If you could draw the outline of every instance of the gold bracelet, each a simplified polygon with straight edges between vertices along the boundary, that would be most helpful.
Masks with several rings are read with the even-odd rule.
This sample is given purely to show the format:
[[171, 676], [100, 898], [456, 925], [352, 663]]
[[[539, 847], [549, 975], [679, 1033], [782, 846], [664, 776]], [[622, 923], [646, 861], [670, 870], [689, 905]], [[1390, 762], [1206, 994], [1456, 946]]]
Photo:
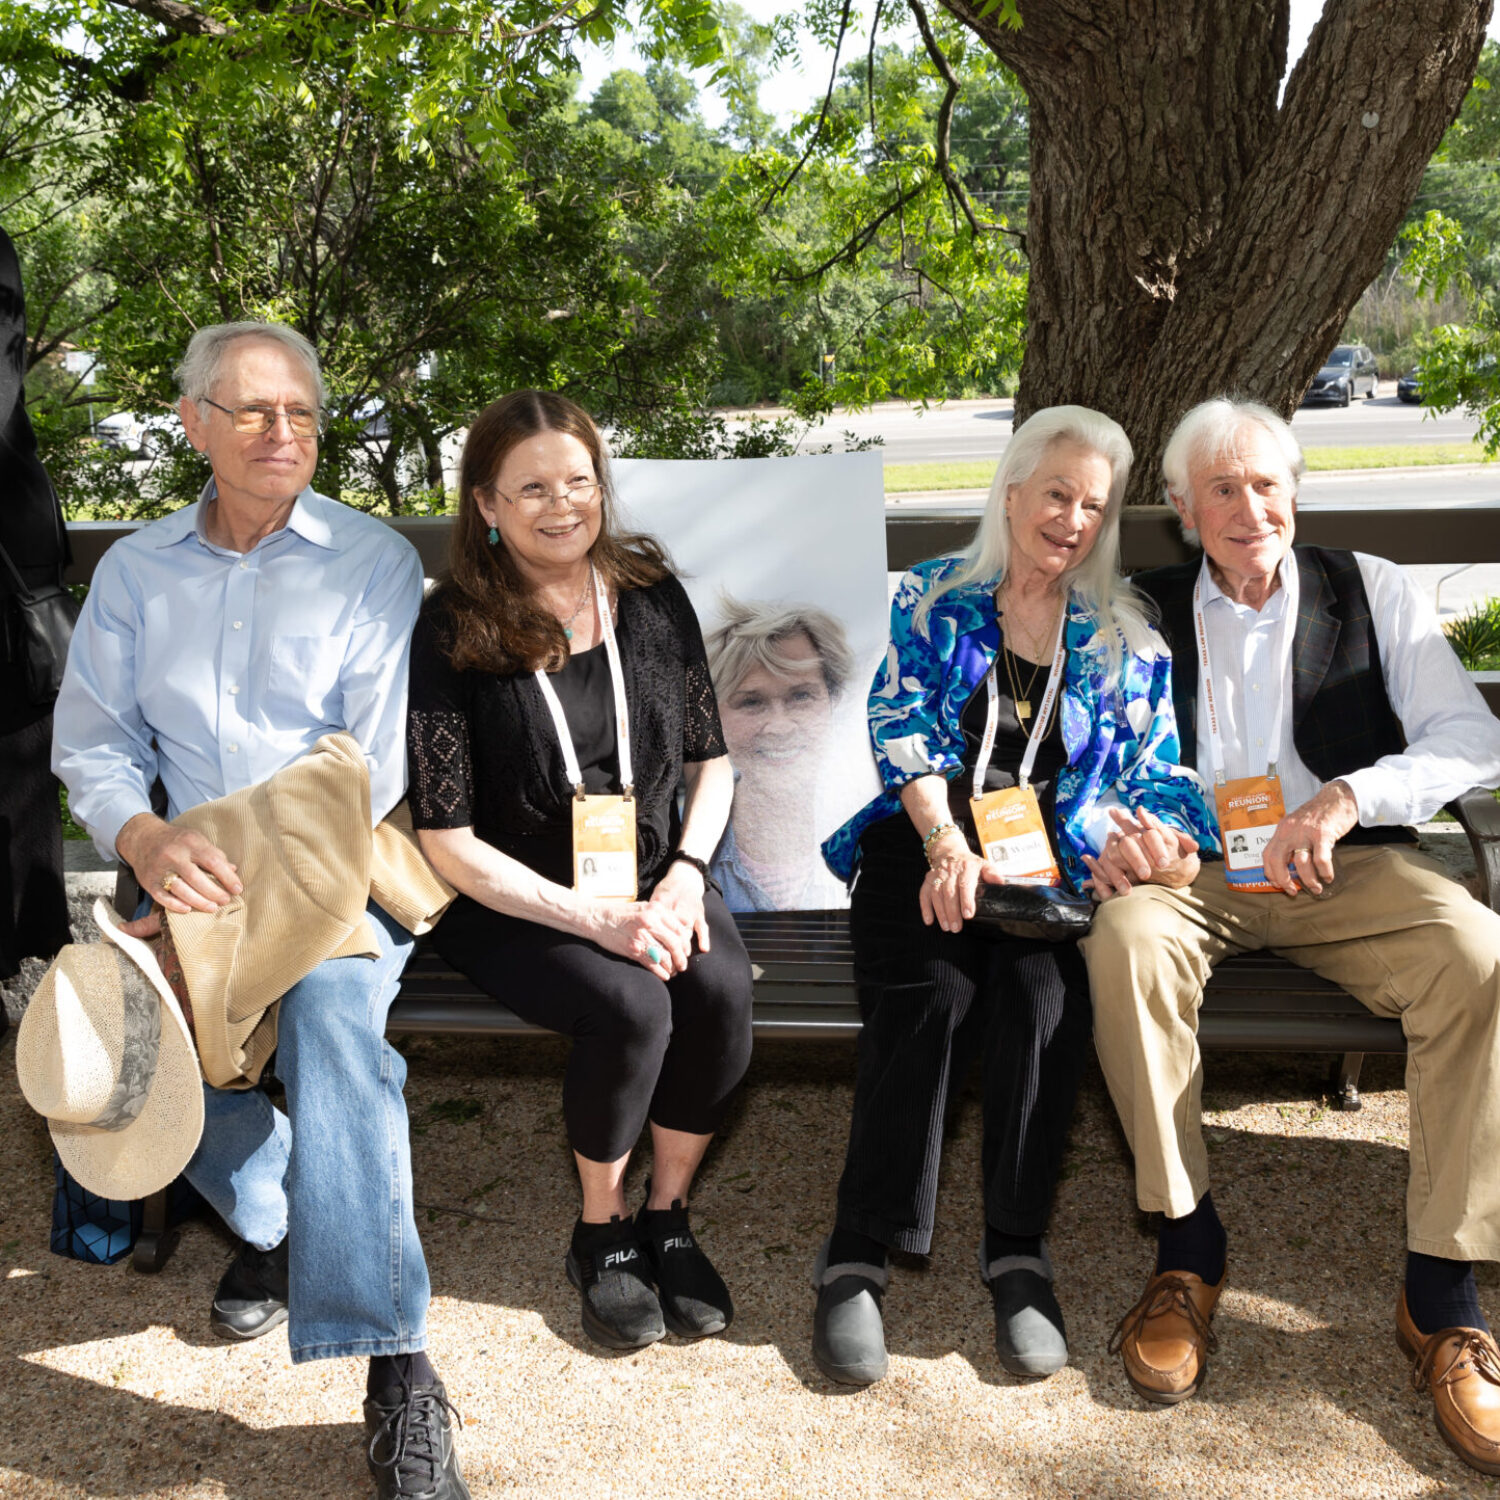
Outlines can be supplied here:
[[931, 869], [931, 852], [933, 845], [948, 834], [960, 831], [957, 825], [950, 821], [933, 827], [923, 841], [923, 853]]

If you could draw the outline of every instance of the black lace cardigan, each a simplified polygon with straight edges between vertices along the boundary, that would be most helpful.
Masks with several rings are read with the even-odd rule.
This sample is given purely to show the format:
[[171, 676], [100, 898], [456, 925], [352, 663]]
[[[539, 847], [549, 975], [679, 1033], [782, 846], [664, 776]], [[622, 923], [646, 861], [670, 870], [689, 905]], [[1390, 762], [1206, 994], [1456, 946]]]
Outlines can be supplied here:
[[[533, 675], [454, 671], [444, 650], [453, 626], [439, 595], [424, 605], [412, 640], [408, 730], [409, 800], [415, 828], [473, 827], [477, 837], [535, 868], [532, 851], [571, 838], [570, 790], [556, 730]], [[674, 576], [652, 586], [620, 594], [617, 633], [625, 677], [636, 788], [639, 878], [643, 892], [655, 883], [673, 849], [677, 830], [676, 794], [684, 762], [702, 762], [727, 753], [700, 628], [687, 594]]]

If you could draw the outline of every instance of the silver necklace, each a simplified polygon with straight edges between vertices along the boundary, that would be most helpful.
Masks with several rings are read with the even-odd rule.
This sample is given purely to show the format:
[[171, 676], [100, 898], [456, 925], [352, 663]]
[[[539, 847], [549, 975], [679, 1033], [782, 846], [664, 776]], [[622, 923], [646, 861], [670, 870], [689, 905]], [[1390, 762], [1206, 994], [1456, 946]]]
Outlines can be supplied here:
[[563, 623], [565, 639], [572, 641], [574, 634], [572, 625], [592, 596], [593, 579], [592, 568], [585, 580], [584, 589], [573, 612]]

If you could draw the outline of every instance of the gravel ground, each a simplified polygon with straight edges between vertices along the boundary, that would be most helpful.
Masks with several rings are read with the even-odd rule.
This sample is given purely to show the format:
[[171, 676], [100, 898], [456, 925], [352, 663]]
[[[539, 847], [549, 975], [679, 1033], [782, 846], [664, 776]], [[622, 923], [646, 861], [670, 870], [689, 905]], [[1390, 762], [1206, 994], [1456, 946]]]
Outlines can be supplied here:
[[[1322, 1058], [1212, 1055], [1205, 1094], [1217, 1201], [1231, 1233], [1230, 1282], [1216, 1324], [1222, 1345], [1201, 1396], [1173, 1410], [1144, 1409], [1104, 1346], [1149, 1271], [1152, 1242], [1134, 1205], [1128, 1159], [1097, 1071], [1084, 1085], [1050, 1239], [1074, 1364], [1047, 1383], [1016, 1384], [997, 1367], [988, 1299], [978, 1280], [978, 1101], [966, 1095], [950, 1133], [933, 1256], [898, 1266], [886, 1304], [893, 1372], [879, 1387], [851, 1393], [824, 1382], [809, 1357], [810, 1263], [829, 1219], [848, 1117], [853, 1051], [839, 1043], [760, 1048], [732, 1127], [707, 1161], [694, 1204], [697, 1227], [737, 1296], [738, 1316], [727, 1336], [692, 1345], [673, 1340], [632, 1355], [600, 1355], [584, 1338], [560, 1262], [576, 1206], [558, 1110], [562, 1047], [551, 1040], [412, 1039], [406, 1047], [419, 1218], [433, 1277], [432, 1354], [466, 1420], [460, 1448], [475, 1497], [690, 1497], [1353, 1496], [1500, 1495], [1500, 1487], [1459, 1464], [1434, 1434], [1428, 1400], [1411, 1392], [1391, 1330], [1401, 1259], [1407, 1118], [1399, 1059], [1370, 1059], [1361, 1114], [1327, 1110]], [[369, 1494], [360, 1447], [361, 1368], [347, 1361], [291, 1367], [281, 1331], [245, 1348], [219, 1345], [206, 1330], [207, 1300], [232, 1248], [218, 1228], [194, 1221], [161, 1276], [77, 1265], [48, 1254], [49, 1157], [45, 1129], [18, 1098], [7, 1040], [0, 1044], [0, 1372], [0, 1496], [345, 1498]], [[1495, 1268], [1483, 1267], [1481, 1292], [1492, 1317], [1500, 1316]]]

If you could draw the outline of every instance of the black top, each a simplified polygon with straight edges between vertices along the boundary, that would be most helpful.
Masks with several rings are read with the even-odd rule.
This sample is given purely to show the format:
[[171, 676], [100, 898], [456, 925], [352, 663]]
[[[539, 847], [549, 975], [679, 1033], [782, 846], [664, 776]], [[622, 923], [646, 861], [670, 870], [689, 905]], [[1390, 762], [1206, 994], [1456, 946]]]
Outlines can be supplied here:
[[[978, 762], [988, 707], [988, 690], [983, 678], [963, 708], [960, 723], [964, 738], [963, 767], [948, 779], [949, 816], [963, 830], [972, 850], [979, 848], [970, 802], [973, 790], [973, 771]], [[998, 716], [996, 737], [983, 785], [986, 792], [1016, 786], [1032, 720], [1021, 725], [1001, 655], [997, 655]], [[1068, 760], [1061, 733], [1061, 691], [1046, 734], [1039, 745], [1030, 783], [1036, 792], [1050, 846], [1056, 858], [1055, 817], [1055, 779]], [[868, 828], [861, 837], [861, 858], [890, 857], [926, 864], [920, 836], [904, 808]], [[1051, 658], [1036, 677], [1029, 697], [1033, 715], [1040, 712]], [[1018, 656], [1015, 660], [1025, 686], [1033, 664]]]
[[[444, 653], [452, 623], [439, 593], [424, 605], [412, 641], [408, 730], [409, 800], [415, 828], [473, 827], [476, 836], [559, 884], [572, 885], [572, 793], [553, 721], [533, 673], [455, 672]], [[684, 763], [706, 761], [726, 753], [699, 624], [684, 590], [671, 576], [646, 589], [625, 591], [619, 597], [617, 636], [624, 670], [635, 782], [639, 882], [643, 891], [655, 882], [676, 844], [676, 792]], [[620, 789], [608, 658], [602, 646], [574, 655], [551, 680], [564, 709], [588, 792], [619, 793]]]

